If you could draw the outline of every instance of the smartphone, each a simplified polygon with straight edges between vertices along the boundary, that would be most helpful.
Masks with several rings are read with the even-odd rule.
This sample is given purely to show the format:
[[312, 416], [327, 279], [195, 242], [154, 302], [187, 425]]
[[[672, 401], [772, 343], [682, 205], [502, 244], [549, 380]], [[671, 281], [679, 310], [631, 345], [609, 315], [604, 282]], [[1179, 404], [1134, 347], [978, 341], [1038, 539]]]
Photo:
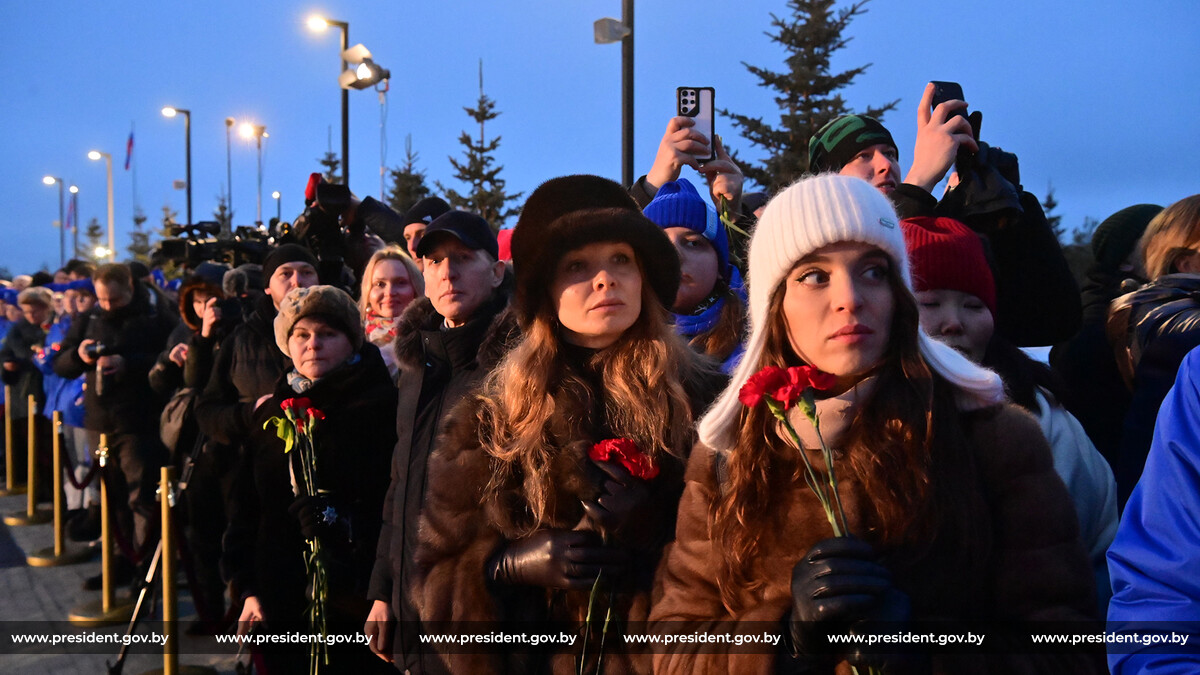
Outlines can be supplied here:
[[[951, 100], [965, 100], [961, 85], [955, 82], [935, 81], [931, 81], [935, 88], [932, 104], [932, 107], [935, 108], [942, 103]], [[954, 112], [952, 116], [958, 116], [967, 117], [966, 108], [961, 108]]]
[[714, 142], [715, 134], [715, 90], [711, 87], [677, 87], [677, 115], [692, 118], [695, 123], [694, 129], [704, 135], [709, 144], [710, 152], [707, 156], [697, 155], [698, 161], [702, 163], [717, 159]]

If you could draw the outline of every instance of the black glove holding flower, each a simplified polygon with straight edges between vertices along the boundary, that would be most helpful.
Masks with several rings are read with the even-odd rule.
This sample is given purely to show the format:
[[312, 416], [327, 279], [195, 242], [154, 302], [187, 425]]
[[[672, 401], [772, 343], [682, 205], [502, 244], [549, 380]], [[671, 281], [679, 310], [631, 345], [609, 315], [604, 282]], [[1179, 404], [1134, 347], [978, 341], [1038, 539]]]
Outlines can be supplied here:
[[596, 533], [585, 531], [542, 529], [525, 538], [508, 542], [491, 558], [486, 567], [487, 579], [497, 583], [577, 590], [590, 590], [600, 572], [611, 579], [623, 573], [630, 563], [630, 556], [626, 550], [606, 546]]
[[[911, 613], [909, 598], [893, 585], [891, 572], [877, 562], [878, 555], [872, 546], [851, 536], [823, 540], [814, 545], [794, 567], [791, 584], [793, 604], [790, 615], [785, 622], [784, 636], [790, 639], [791, 658], [780, 658], [781, 670], [799, 672], [832, 663], [839, 654], [830, 647], [829, 634], [865, 634], [885, 628], [891, 633], [908, 621]], [[909, 661], [874, 652], [880, 648], [861, 645], [839, 655], [852, 665], [860, 667], [907, 666]]]
[[351, 520], [348, 509], [327, 495], [315, 495], [297, 497], [289, 507], [288, 512], [298, 520], [302, 534], [306, 540], [320, 538], [322, 544], [336, 548], [348, 545], [352, 540]]

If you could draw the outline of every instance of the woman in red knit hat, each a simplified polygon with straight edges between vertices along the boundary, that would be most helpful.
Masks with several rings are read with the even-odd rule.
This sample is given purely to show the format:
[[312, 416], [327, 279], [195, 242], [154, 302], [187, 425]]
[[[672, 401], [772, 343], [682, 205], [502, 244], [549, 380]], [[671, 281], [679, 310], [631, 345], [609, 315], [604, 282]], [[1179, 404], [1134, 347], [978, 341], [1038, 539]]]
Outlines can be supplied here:
[[1080, 533], [1095, 570], [1100, 606], [1105, 606], [1110, 593], [1105, 553], [1117, 529], [1116, 485], [1111, 468], [1089, 439], [1079, 422], [1060, 404], [1063, 387], [1049, 367], [1032, 359], [995, 332], [996, 298], [995, 285], [980, 237], [959, 221], [948, 218], [920, 217], [901, 221], [909, 257], [922, 330], [1001, 375], [1010, 398], [1036, 417], [1052, 449], [1055, 470], [1065, 483], [1073, 499], [1080, 524]]

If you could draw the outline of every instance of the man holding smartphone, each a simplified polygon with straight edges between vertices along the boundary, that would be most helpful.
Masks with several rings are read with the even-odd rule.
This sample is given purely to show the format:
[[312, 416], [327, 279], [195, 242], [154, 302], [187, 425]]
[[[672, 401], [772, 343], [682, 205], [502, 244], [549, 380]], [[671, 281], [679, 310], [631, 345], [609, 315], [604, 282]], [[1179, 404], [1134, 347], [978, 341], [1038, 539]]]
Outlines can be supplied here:
[[[845, 115], [830, 121], [809, 142], [810, 173], [831, 172], [864, 178], [892, 200], [900, 217], [940, 216], [962, 221], [983, 237], [991, 256], [997, 287], [997, 331], [1018, 346], [1045, 346], [1069, 339], [1079, 328], [1082, 314], [1079, 290], [1037, 197], [1021, 189], [1015, 156], [979, 143], [965, 114], [967, 103], [955, 98], [934, 105], [936, 87], [932, 82], [926, 85], [918, 110], [918, 129], [911, 167], [901, 183], [897, 147], [890, 133], [880, 122], [864, 115]], [[958, 175], [951, 176], [951, 187], [940, 202], [931, 192], [956, 163], [962, 149], [975, 156], [964, 169], [975, 176], [958, 189]], [[976, 127], [981, 117], [977, 111], [974, 115]]]

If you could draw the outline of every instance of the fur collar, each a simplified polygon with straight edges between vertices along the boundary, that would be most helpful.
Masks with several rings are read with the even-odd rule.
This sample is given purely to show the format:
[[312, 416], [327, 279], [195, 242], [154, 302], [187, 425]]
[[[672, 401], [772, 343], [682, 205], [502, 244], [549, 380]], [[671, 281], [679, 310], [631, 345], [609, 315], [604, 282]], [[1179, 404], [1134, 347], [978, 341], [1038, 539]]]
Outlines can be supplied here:
[[[424, 363], [424, 357], [421, 336], [421, 330], [436, 330], [443, 320], [433, 307], [429, 298], [419, 298], [411, 303], [400, 317], [394, 347], [398, 363], [409, 368], [418, 368]], [[491, 317], [491, 321], [482, 338], [478, 352], [477, 363], [482, 367], [489, 369], [497, 363], [515, 342], [519, 333], [515, 316], [508, 302], [508, 294], [501, 289], [481, 311]]]

